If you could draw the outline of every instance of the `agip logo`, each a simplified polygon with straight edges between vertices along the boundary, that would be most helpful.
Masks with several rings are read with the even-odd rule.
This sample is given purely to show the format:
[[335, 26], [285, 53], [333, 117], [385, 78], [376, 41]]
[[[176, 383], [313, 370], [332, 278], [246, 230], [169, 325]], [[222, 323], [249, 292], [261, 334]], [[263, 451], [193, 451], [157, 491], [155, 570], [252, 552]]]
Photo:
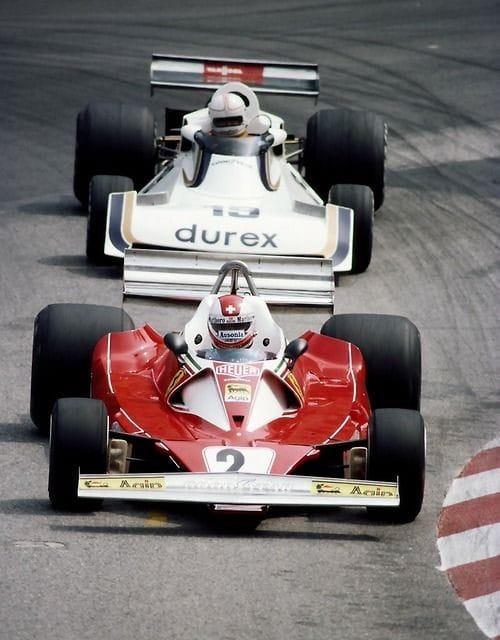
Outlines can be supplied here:
[[234, 402], [251, 403], [251, 384], [235, 383], [226, 383], [224, 393], [224, 398], [225, 402]]

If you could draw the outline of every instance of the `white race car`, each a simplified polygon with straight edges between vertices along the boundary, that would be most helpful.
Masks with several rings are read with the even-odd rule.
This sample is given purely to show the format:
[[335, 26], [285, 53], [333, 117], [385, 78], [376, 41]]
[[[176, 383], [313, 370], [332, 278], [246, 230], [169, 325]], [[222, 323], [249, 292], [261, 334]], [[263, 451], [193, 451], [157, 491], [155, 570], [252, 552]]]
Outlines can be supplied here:
[[[155, 120], [149, 108], [113, 103], [91, 103], [78, 114], [74, 180], [75, 196], [88, 207], [87, 258], [96, 265], [117, 258], [124, 258], [124, 294], [198, 300], [206, 295], [222, 260], [242, 256], [254, 272], [259, 289], [268, 302], [333, 305], [335, 272], [359, 273], [367, 269], [371, 259], [374, 211], [383, 203], [386, 127], [381, 117], [367, 112], [344, 109], [323, 109], [309, 117], [305, 140], [287, 134], [282, 118], [261, 109], [256, 92], [318, 97], [319, 77], [316, 64], [197, 58], [154, 54], [151, 66], [151, 88], [187, 88], [215, 90], [207, 107], [190, 112], [165, 109], [166, 135], [157, 138]], [[216, 130], [213, 104], [225, 105], [234, 103], [244, 135]]]

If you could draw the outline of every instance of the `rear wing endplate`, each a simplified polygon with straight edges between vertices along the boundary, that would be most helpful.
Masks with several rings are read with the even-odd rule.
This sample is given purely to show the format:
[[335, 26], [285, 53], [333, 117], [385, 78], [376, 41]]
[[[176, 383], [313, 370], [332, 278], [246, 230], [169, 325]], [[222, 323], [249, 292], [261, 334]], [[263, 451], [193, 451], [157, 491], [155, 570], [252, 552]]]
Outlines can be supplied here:
[[179, 56], [165, 54], [153, 54], [150, 70], [150, 78], [151, 96], [156, 88], [192, 88], [213, 90], [231, 81], [238, 81], [244, 83], [256, 92], [317, 97], [319, 93], [319, 73], [317, 64], [307, 63], [288, 63], [242, 59]]
[[[219, 274], [221, 265], [231, 257], [226, 254], [154, 249], [131, 248], [124, 251], [124, 295], [169, 298], [199, 301], [209, 294]], [[244, 254], [237, 257], [243, 259], [252, 275], [258, 293], [267, 303], [329, 306], [333, 308], [334, 298], [334, 274], [331, 260], [324, 258], [262, 255]], [[241, 293], [246, 293], [244, 286]]]

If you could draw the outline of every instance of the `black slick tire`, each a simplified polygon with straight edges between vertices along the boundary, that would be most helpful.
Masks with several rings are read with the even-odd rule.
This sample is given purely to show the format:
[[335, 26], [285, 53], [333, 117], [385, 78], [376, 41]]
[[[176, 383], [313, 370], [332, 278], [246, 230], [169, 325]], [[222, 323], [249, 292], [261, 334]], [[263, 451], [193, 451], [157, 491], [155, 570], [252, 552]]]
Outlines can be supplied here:
[[374, 206], [376, 211], [383, 205], [385, 186], [385, 165], [386, 127], [382, 117], [369, 112], [341, 108], [343, 109], [322, 109], [308, 119], [304, 155], [305, 179], [325, 202], [330, 188], [332, 184], [363, 184], [371, 188], [374, 194]]
[[39, 312], [34, 323], [32, 358], [30, 412], [32, 420], [41, 433], [48, 433], [52, 408], [57, 398], [70, 397], [90, 397], [91, 361], [95, 345], [100, 338], [110, 332], [125, 331], [134, 328], [134, 323], [130, 317], [123, 309], [96, 305], [66, 303], [49, 305]]
[[153, 178], [157, 162], [156, 141], [156, 125], [152, 112], [146, 107], [110, 102], [97, 102], [88, 105], [77, 115], [73, 188], [76, 198], [86, 207], [90, 180], [95, 175], [123, 175], [132, 179], [137, 191]]
[[369, 425], [367, 467], [367, 478], [371, 480], [399, 482], [400, 507], [368, 507], [368, 513], [375, 518], [402, 523], [414, 521], [421, 509], [424, 495], [425, 473], [425, 429], [423, 419], [419, 412], [401, 409], [378, 409], [373, 414]]
[[380, 314], [353, 314], [336, 314], [325, 322], [321, 329], [321, 334], [353, 343], [361, 350], [366, 366], [366, 383], [372, 411], [381, 408], [397, 408], [415, 410], [420, 410], [421, 384], [421, 347], [419, 331], [413, 323], [406, 317]]
[[87, 511], [101, 509], [102, 499], [78, 499], [78, 485], [79, 473], [92, 473], [101, 474], [106, 473], [108, 449], [108, 419], [105, 406], [102, 401], [88, 398], [63, 398], [56, 402], [52, 412], [50, 436], [48, 489], [50, 502], [55, 509]]
[[132, 179], [124, 176], [106, 175], [96, 175], [90, 180], [87, 222], [86, 251], [86, 255], [89, 262], [96, 265], [102, 265], [113, 264], [113, 258], [104, 254], [104, 246], [106, 234], [108, 200], [110, 193], [130, 191], [134, 189], [134, 185]]
[[328, 201], [334, 204], [352, 209], [354, 213], [353, 218], [353, 253], [351, 274], [358, 274], [366, 271], [371, 261], [373, 240], [374, 206], [373, 193], [370, 187], [364, 185], [354, 184], [339, 184], [332, 187], [329, 192]]

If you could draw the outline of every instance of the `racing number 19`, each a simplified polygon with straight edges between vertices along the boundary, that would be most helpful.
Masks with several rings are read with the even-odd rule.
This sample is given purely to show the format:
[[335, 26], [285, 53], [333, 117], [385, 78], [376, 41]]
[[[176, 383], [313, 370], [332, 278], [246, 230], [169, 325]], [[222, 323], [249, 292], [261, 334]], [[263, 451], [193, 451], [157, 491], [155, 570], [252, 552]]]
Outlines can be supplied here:
[[258, 208], [246, 207], [230, 206], [229, 208], [221, 205], [217, 205], [212, 208], [212, 212], [214, 216], [220, 217], [226, 215], [231, 217], [246, 218], [255, 218], [259, 216], [260, 212]]

